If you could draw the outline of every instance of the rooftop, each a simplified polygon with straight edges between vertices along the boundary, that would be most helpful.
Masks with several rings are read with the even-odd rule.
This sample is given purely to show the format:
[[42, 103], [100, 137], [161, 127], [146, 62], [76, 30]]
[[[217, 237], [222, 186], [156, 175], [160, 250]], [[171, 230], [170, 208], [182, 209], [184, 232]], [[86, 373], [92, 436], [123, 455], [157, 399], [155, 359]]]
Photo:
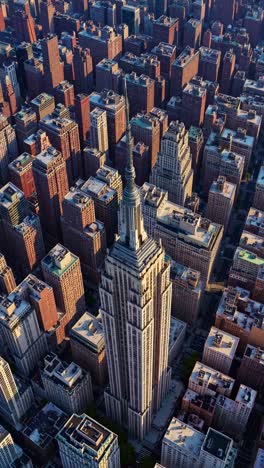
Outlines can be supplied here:
[[50, 250], [50, 251], [42, 261], [42, 265], [47, 269], [53, 274], [59, 277], [63, 275], [78, 259], [78, 257], [69, 251], [67, 248], [60, 244], [57, 244], [54, 248]]
[[103, 181], [95, 177], [91, 177], [82, 185], [81, 190], [89, 195], [94, 196], [104, 202], [110, 201], [114, 196], [116, 192], [115, 190], [111, 188]]
[[246, 131], [242, 131], [242, 129], [233, 130], [226, 128], [225, 128], [221, 134], [221, 139], [228, 139], [232, 138], [233, 143], [235, 143], [239, 145], [243, 145], [252, 149], [253, 149], [255, 138], [246, 134]]
[[237, 326], [243, 328], [248, 334], [253, 326], [258, 328], [263, 329], [264, 321], [264, 305], [253, 300], [249, 298], [250, 294], [249, 291], [243, 289], [238, 287], [235, 288], [229, 287], [224, 290], [216, 313], [218, 316], [222, 316], [227, 319], [233, 321]]
[[236, 185], [232, 183], [226, 181], [226, 178], [222, 176], [219, 176], [218, 179], [213, 182], [210, 188], [210, 193], [216, 193], [220, 194], [226, 198], [231, 199], [235, 196], [236, 189]]
[[152, 207], [157, 208], [161, 205], [161, 203], [167, 200], [168, 195], [167, 192], [147, 182], [145, 182], [140, 189], [141, 195], [144, 201], [144, 204]]
[[197, 214], [195, 214], [190, 210], [188, 210], [181, 206], [168, 201], [166, 202], [159, 211], [157, 218], [158, 225], [162, 225], [171, 231], [174, 231], [179, 239], [200, 247], [206, 249], [210, 250], [214, 239], [218, 234], [221, 228], [220, 226], [204, 218]]
[[239, 338], [229, 334], [215, 327], [211, 327], [209, 334], [205, 343], [205, 349], [211, 349], [215, 352], [219, 352], [219, 353], [223, 354], [231, 359], [234, 359], [237, 348], [239, 342]]
[[246, 231], [243, 231], [241, 236], [240, 239], [239, 245], [243, 248], [244, 248], [250, 251], [257, 251], [260, 257], [264, 257], [264, 240], [263, 236], [259, 236], [250, 232]]
[[251, 345], [247, 345], [244, 355], [244, 356], [248, 358], [256, 361], [260, 364], [264, 366], [264, 347], [263, 349], [259, 348], [257, 348]]
[[93, 457], [96, 459], [102, 456], [102, 450], [105, 446], [105, 451], [117, 436], [106, 428], [85, 414], [81, 415], [73, 414], [68, 420], [57, 436], [57, 441], [62, 441], [74, 446], [75, 450], [81, 451], [82, 455], [88, 457]]
[[33, 99], [31, 101], [32, 104], [38, 107], [44, 105], [49, 102], [52, 101], [54, 101], [54, 97], [53, 96], [43, 92], [44, 93], [42, 93]]
[[9, 168], [10, 168], [14, 171], [20, 174], [28, 168], [28, 166], [31, 166], [32, 164], [33, 158], [29, 153], [25, 152], [24, 152], [9, 164]]
[[240, 385], [235, 401], [238, 403], [242, 403], [244, 407], [251, 408], [251, 410], [254, 406], [257, 394], [257, 392], [253, 389], [242, 384], [243, 385]]
[[7, 210], [15, 204], [22, 200], [24, 197], [24, 193], [19, 189], [11, 182], [8, 182], [7, 184], [3, 186], [0, 190], [0, 204]]
[[204, 434], [194, 429], [193, 427], [186, 424], [176, 418], [173, 418], [165, 434], [163, 441], [167, 445], [173, 446], [177, 445], [180, 450], [188, 454], [198, 458], [200, 453], [201, 448], [204, 442], [205, 436]]
[[57, 161], [57, 158], [62, 158], [60, 151], [51, 146], [49, 146], [49, 147], [38, 154], [34, 159], [33, 166], [37, 167], [35, 166], [38, 164], [46, 168], [50, 167], [53, 163]]
[[100, 320], [88, 312], [85, 312], [72, 328], [70, 334], [73, 339], [77, 339], [79, 341], [84, 345], [90, 348], [95, 352], [100, 352], [105, 346], [104, 336], [102, 324]]
[[227, 460], [229, 452], [232, 447], [233, 443], [232, 439], [223, 434], [224, 433], [219, 432], [212, 428], [209, 428], [204, 441], [202, 449], [203, 451], [207, 452], [220, 460]]
[[261, 211], [255, 208], [251, 207], [249, 210], [245, 225], [245, 230], [252, 229], [256, 230], [258, 232], [264, 229], [264, 211]]
[[239, 246], [236, 250], [234, 257], [234, 261], [239, 260], [248, 262], [255, 265], [257, 267], [259, 267], [264, 266], [264, 259], [261, 258], [254, 253], [251, 252], [240, 247]]
[[28, 438], [36, 445], [44, 449], [50, 445], [54, 440], [55, 436], [65, 423], [67, 419], [67, 417], [65, 413], [52, 403], [47, 403], [38, 413], [26, 422], [23, 431], [23, 436]]
[[73, 362], [69, 364], [60, 360], [55, 353], [52, 352], [44, 357], [44, 363], [43, 376], [54, 381], [58, 385], [62, 386], [69, 390], [76, 387], [83, 379], [84, 375], [83, 370], [78, 365]]
[[191, 382], [202, 387], [205, 385], [207, 389], [212, 392], [225, 394], [226, 392], [230, 393], [234, 386], [235, 380], [228, 376], [197, 361], [194, 367], [191, 375], [189, 381], [189, 385]]
[[184, 282], [189, 288], [194, 289], [201, 291], [203, 288], [201, 281], [200, 282], [201, 275], [199, 271], [192, 269], [183, 265], [172, 260], [171, 263], [171, 268], [170, 272], [171, 280], [180, 280]]

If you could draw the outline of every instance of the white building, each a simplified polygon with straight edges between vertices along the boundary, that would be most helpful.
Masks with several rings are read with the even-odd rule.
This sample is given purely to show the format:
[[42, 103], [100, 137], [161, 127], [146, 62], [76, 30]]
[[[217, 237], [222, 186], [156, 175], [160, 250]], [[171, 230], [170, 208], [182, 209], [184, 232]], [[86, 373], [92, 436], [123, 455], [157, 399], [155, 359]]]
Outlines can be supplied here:
[[60, 431], [56, 437], [59, 447], [59, 451], [63, 467], [64, 468], [86, 467], [90, 466], [94, 468], [120, 468], [120, 456], [117, 435], [112, 432], [85, 414], [79, 415], [73, 414]]
[[191, 375], [189, 379], [188, 388], [194, 391], [200, 395], [206, 395], [215, 396], [219, 394], [230, 396], [234, 387], [235, 380], [228, 376], [224, 374], [197, 361], [194, 367]]
[[15, 362], [17, 368], [23, 375], [28, 376], [42, 357], [47, 353], [47, 343], [45, 334], [40, 329], [36, 312], [28, 302], [23, 299], [18, 292], [12, 292], [8, 297], [0, 297], [0, 329], [2, 333], [6, 347], [6, 351], [8, 351]]
[[237, 337], [229, 334], [215, 327], [211, 327], [210, 331], [204, 346], [203, 355], [202, 359], [203, 363], [217, 370], [226, 374], [229, 374], [230, 369], [235, 356], [239, 341]]
[[61, 361], [54, 353], [49, 353], [44, 360], [45, 366], [43, 371], [41, 372], [41, 376], [47, 398], [63, 410], [71, 414], [75, 412], [79, 414], [84, 411], [87, 406], [93, 399], [92, 386], [90, 374], [74, 363], [69, 364]]
[[240, 385], [238, 392], [236, 396], [235, 400], [231, 400], [231, 399], [222, 395], [218, 395], [216, 402], [214, 419], [214, 423], [218, 429], [228, 433], [236, 435], [236, 434], [244, 432], [246, 428], [248, 420], [255, 403], [257, 392], [251, 388], [244, 385]]
[[189, 425], [184, 423], [177, 418], [173, 418], [163, 439], [162, 444], [161, 464], [168, 468], [231, 468], [233, 467], [236, 456], [236, 451], [233, 447], [233, 440], [221, 433], [209, 427], [206, 435]]
[[92, 148], [96, 148], [100, 151], [108, 154], [108, 135], [107, 118], [106, 111], [102, 109], [96, 107], [90, 114], [91, 125], [90, 132], [90, 145]]
[[21, 448], [15, 444], [11, 435], [4, 427], [0, 425], [0, 464], [1, 468], [19, 467], [28, 468], [33, 468], [31, 461], [23, 452]]
[[205, 435], [199, 431], [177, 419], [173, 418], [167, 430], [162, 442], [161, 464], [168, 468], [191, 468], [200, 466], [197, 463], [200, 453], [205, 437]]
[[138, 439], [143, 439], [150, 428], [153, 416], [159, 409], [170, 385], [170, 371], [168, 363], [171, 299], [170, 266], [165, 257], [165, 252], [161, 245], [148, 236], [144, 228], [142, 215], [140, 194], [135, 184], [135, 171], [133, 164], [130, 123], [127, 104], [127, 126], [126, 135], [128, 157], [126, 171], [127, 184], [123, 193], [119, 216], [119, 236], [106, 258], [100, 291], [102, 320], [105, 334], [107, 359], [110, 386], [105, 393], [105, 401], [107, 413], [111, 420], [127, 424], [131, 434]]
[[150, 182], [163, 190], [167, 191], [169, 200], [180, 205], [184, 205], [187, 196], [192, 195], [193, 175], [193, 171], [191, 166], [192, 160], [188, 143], [188, 132], [183, 123], [172, 121], [167, 131], [162, 138], [161, 143], [161, 148], [155, 165], [152, 170], [150, 178]]
[[0, 414], [5, 420], [13, 425], [19, 424], [22, 418], [31, 406], [34, 400], [32, 388], [26, 384], [20, 379], [12, 374], [9, 364], [0, 356]]

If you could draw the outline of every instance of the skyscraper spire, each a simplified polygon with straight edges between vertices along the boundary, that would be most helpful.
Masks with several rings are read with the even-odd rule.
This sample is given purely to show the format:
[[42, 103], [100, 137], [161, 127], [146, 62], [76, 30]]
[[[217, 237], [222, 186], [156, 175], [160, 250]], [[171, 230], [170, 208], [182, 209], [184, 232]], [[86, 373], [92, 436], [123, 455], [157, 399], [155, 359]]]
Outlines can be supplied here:
[[135, 169], [133, 163], [133, 140], [131, 134], [131, 127], [129, 119], [129, 104], [127, 94], [126, 79], [124, 76], [124, 93], [126, 105], [126, 134], [127, 156], [127, 161], [125, 173], [127, 184], [124, 190], [122, 203], [120, 208], [119, 229], [120, 238], [121, 242], [127, 245], [133, 250], [137, 250], [147, 236], [143, 224], [143, 219], [141, 209], [140, 193], [135, 183]]

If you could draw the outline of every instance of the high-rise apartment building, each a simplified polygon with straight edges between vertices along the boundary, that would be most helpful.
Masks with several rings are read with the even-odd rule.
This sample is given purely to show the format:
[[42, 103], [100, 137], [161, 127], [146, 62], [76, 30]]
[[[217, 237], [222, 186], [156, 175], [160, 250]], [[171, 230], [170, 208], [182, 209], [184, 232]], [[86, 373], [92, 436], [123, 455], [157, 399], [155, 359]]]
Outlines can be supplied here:
[[124, 23], [128, 25], [128, 29], [129, 35], [137, 35], [140, 31], [140, 9], [138, 6], [128, 5], [124, 4], [121, 9], [122, 21], [122, 23]]
[[40, 221], [37, 215], [30, 212], [28, 204], [22, 191], [10, 182], [0, 189], [1, 198], [0, 203], [1, 235], [1, 248], [6, 255], [10, 263], [15, 267], [17, 272], [22, 275], [28, 274], [36, 266], [43, 256], [45, 252]]
[[33, 159], [31, 155], [25, 152], [24, 152], [10, 163], [8, 167], [9, 169], [9, 173], [10, 181], [15, 185], [22, 191], [23, 191], [26, 198], [30, 197], [36, 190], [35, 188], [35, 184], [33, 175], [32, 166]]
[[74, 105], [74, 89], [73, 84], [69, 83], [70, 82], [65, 80], [61, 82], [60, 82], [58, 86], [55, 89], [55, 94], [56, 102], [62, 104], [67, 108]]
[[8, 180], [8, 164], [14, 159], [18, 156], [18, 152], [16, 136], [15, 130], [13, 128], [8, 122], [7, 118], [2, 115], [0, 117], [0, 180], [2, 184], [6, 183]]
[[121, 96], [110, 90], [104, 90], [100, 93], [94, 92], [90, 95], [90, 99], [91, 111], [97, 107], [106, 111], [107, 117], [107, 123], [109, 143], [109, 148], [111, 153], [114, 153], [116, 145], [125, 132], [125, 101], [123, 96]]
[[190, 18], [184, 25], [183, 32], [183, 47], [191, 47], [195, 50], [198, 50], [200, 46], [201, 42], [202, 30], [202, 22], [194, 18]]
[[91, 176], [96, 176], [96, 173], [99, 168], [106, 163], [106, 154], [102, 152], [95, 148], [86, 147], [83, 151], [84, 176], [85, 180]]
[[0, 425], [0, 466], [3, 468], [13, 467], [21, 465], [25, 468], [33, 468], [31, 461], [28, 457], [17, 444], [15, 444], [11, 435], [4, 427]]
[[195, 323], [198, 317], [203, 291], [203, 284], [200, 278], [201, 278], [200, 272], [184, 266], [176, 262], [172, 261], [171, 266], [172, 299], [172, 315], [181, 320], [191, 325]]
[[4, 255], [0, 253], [0, 293], [4, 294], [8, 294], [12, 292], [15, 289], [16, 285], [15, 279], [12, 270], [6, 263], [6, 261]]
[[[257, 347], [262, 347], [264, 334], [261, 327], [264, 307], [263, 304], [250, 299], [250, 291], [238, 287], [234, 288], [229, 286], [229, 287], [225, 289], [222, 296], [216, 313], [215, 322], [216, 327], [239, 338], [239, 344], [238, 349], [243, 352], [248, 344]], [[237, 319], [239, 317], [239, 322]]]
[[219, 371], [209, 367], [202, 363], [197, 361], [190, 376], [188, 384], [188, 388], [192, 390], [202, 396], [205, 395], [213, 396], [214, 397], [220, 394], [225, 396], [230, 397], [234, 389], [235, 380], [227, 375], [219, 372]]
[[29, 136], [37, 131], [37, 116], [35, 112], [29, 107], [27, 108], [22, 108], [15, 116], [15, 127], [17, 138], [17, 140], [20, 152], [22, 152], [25, 150], [24, 141]]
[[177, 17], [169, 17], [165, 15], [166, 11], [163, 12], [157, 15], [153, 22], [153, 31], [152, 33], [153, 37], [153, 41], [155, 45], [159, 44], [161, 42], [166, 43], [171, 45], [175, 44], [177, 47], [178, 43], [179, 25], [179, 21]]
[[56, 439], [58, 443], [60, 456], [63, 468], [70, 468], [76, 464], [80, 468], [88, 466], [92, 464], [94, 468], [108, 467], [115, 468], [120, 468], [120, 456], [117, 435], [112, 432], [85, 414], [79, 415], [73, 414], [65, 424], [57, 435]]
[[153, 168], [150, 178], [150, 182], [162, 189], [168, 191], [168, 197], [171, 201], [180, 205], [184, 205], [187, 196], [191, 195], [192, 191], [193, 173], [191, 165], [192, 161], [188, 144], [188, 132], [183, 123], [175, 122], [171, 122], [167, 131], [161, 140], [161, 147], [156, 164]]
[[212, 326], [204, 346], [203, 355], [202, 359], [203, 363], [214, 369], [218, 370], [226, 374], [229, 374], [232, 364], [234, 360], [238, 345], [239, 340], [240, 339], [232, 335], [226, 333]]
[[84, 411], [93, 399], [91, 377], [89, 373], [73, 362], [69, 364], [60, 360], [58, 356], [54, 353], [50, 353], [45, 356], [43, 369], [41, 371], [41, 378], [47, 399], [69, 414], [75, 413], [80, 414]]
[[54, 34], [50, 33], [41, 41], [41, 46], [43, 57], [44, 79], [44, 87], [46, 92], [53, 94], [56, 88], [60, 82], [64, 80], [64, 71], [63, 64], [60, 60], [59, 50], [58, 43], [58, 37]]
[[40, 209], [40, 216], [43, 229], [53, 243], [60, 238], [61, 234], [60, 229], [60, 217], [62, 210], [62, 201], [69, 189], [65, 162], [62, 157], [61, 153], [54, 148], [50, 146], [36, 157], [33, 162], [33, 172]]
[[[22, 418], [32, 405], [34, 400], [32, 388], [26, 384], [23, 380], [14, 376], [7, 361], [5, 361], [3, 357], [0, 357], [0, 415], [9, 423], [15, 425], [19, 423]], [[1, 455], [4, 448], [1, 446]]]
[[199, 51], [195, 52], [191, 47], [187, 46], [182, 52], [176, 59], [172, 65], [171, 82], [171, 95], [174, 96], [181, 95], [183, 89], [198, 72], [199, 60]]
[[52, 0], [46, 0], [41, 2], [39, 6], [40, 10], [40, 17], [39, 19], [42, 26], [42, 30], [45, 36], [46, 35], [54, 32], [54, 20], [55, 8], [52, 2]]
[[176, 467], [183, 468], [199, 467], [208, 468], [211, 466], [218, 468], [233, 468], [237, 453], [232, 439], [212, 428], [208, 429], [206, 435], [190, 425], [186, 424], [177, 418], [173, 418], [163, 439], [162, 444], [162, 448], [161, 463], [167, 468], [172, 468]]
[[90, 144], [92, 148], [95, 148], [104, 153], [108, 156], [108, 138], [107, 119], [107, 115], [105, 110], [99, 108], [95, 108], [90, 114], [91, 125], [90, 130]]
[[92, 377], [92, 381], [99, 385], [104, 385], [107, 377], [107, 368], [105, 344], [105, 340], [101, 320], [88, 312], [85, 312], [72, 328], [70, 334], [70, 341], [73, 360], [82, 367], [90, 372]]
[[68, 118], [58, 117], [53, 113], [52, 115], [48, 115], [40, 121], [40, 128], [45, 131], [51, 143], [57, 150], [61, 152], [63, 158], [66, 163], [67, 172], [69, 183], [71, 186], [75, 180], [82, 175], [81, 151], [80, 146], [79, 132], [77, 123]]
[[80, 138], [81, 148], [85, 148], [84, 147], [87, 141], [90, 129], [90, 105], [89, 96], [85, 94], [77, 94], [74, 99], [74, 107], [75, 119], [78, 125]]
[[238, 381], [250, 386], [256, 390], [261, 391], [263, 387], [264, 383], [264, 349], [259, 347], [258, 348], [247, 344], [238, 372]]
[[200, 47], [199, 52], [200, 52], [199, 67], [198, 73], [204, 80], [208, 80], [213, 82], [218, 81], [218, 75], [220, 64], [221, 56], [221, 52], [218, 50], [212, 49], [205, 47]]
[[0, 327], [5, 347], [5, 351], [15, 364], [18, 370], [22, 375], [29, 376], [39, 361], [47, 352], [47, 344], [46, 337], [39, 325], [36, 312], [29, 302], [23, 299], [19, 291], [15, 291], [6, 297], [1, 297], [0, 304]]
[[123, 186], [121, 177], [117, 170], [104, 164], [104, 165], [99, 168], [96, 173], [96, 178], [106, 183], [110, 188], [114, 189], [117, 193], [117, 197], [118, 205], [119, 205], [122, 199]]
[[83, 192], [94, 200], [95, 212], [96, 218], [103, 223], [106, 232], [107, 244], [110, 245], [113, 243], [117, 229], [118, 219], [117, 221], [118, 204], [118, 192], [114, 189], [109, 186], [108, 181], [102, 180], [96, 177], [90, 177], [81, 187], [82, 192]]
[[118, 64], [117, 62], [113, 60], [104, 59], [98, 63], [96, 67], [96, 92], [100, 92], [104, 89], [113, 89], [113, 74], [118, 71]]
[[134, 143], [142, 142], [149, 147], [150, 157], [150, 164], [147, 170], [151, 170], [154, 166], [156, 162], [159, 149], [160, 145], [160, 141], [161, 131], [159, 118], [155, 116], [150, 113], [144, 114], [145, 113], [140, 113], [133, 117], [130, 122], [132, 135], [134, 139]]
[[155, 85], [155, 81], [149, 77], [143, 74], [139, 76], [134, 72], [132, 72], [126, 76], [127, 84], [127, 90], [129, 98], [131, 104], [130, 109], [130, 115], [131, 117], [135, 116], [138, 112], [150, 112], [154, 105]]
[[92, 92], [93, 86], [93, 69], [92, 56], [89, 49], [83, 49], [79, 46], [75, 46], [73, 52], [73, 60], [74, 80], [75, 94], [84, 93], [88, 94]]
[[208, 283], [210, 280], [216, 258], [218, 254], [223, 233], [222, 226], [213, 223], [197, 214], [180, 206], [170, 202], [166, 202], [166, 204], [157, 211], [156, 225], [154, 229], [154, 238], [158, 240], [160, 237], [167, 254], [174, 260], [192, 269], [200, 271], [202, 280]]
[[220, 176], [224, 176], [228, 182], [236, 185], [236, 198], [238, 194], [244, 169], [244, 157], [230, 150], [222, 149], [218, 145], [218, 141], [212, 133], [206, 143], [203, 154], [202, 166], [203, 182], [203, 192], [205, 196], [209, 193], [210, 188], [213, 182]]
[[54, 96], [50, 95], [46, 93], [41, 93], [41, 94], [37, 96], [33, 99], [30, 102], [30, 104], [35, 113], [36, 113], [38, 121], [44, 118], [46, 115], [50, 114], [54, 111], [55, 107], [55, 101]]
[[81, 47], [90, 49], [90, 51], [93, 61], [94, 68], [102, 59], [106, 58], [112, 60], [117, 60], [121, 57], [122, 51], [122, 36], [115, 31], [113, 27], [109, 26], [100, 27], [95, 26], [91, 21], [86, 28], [87, 29], [81, 31], [78, 36]]
[[220, 89], [222, 93], [229, 94], [230, 92], [232, 81], [233, 76], [235, 69], [236, 60], [236, 56], [233, 50], [230, 50], [225, 53], [223, 60], [222, 72], [220, 84]]
[[79, 258], [68, 250], [68, 249], [60, 244], [57, 244], [41, 262], [42, 270], [45, 281], [53, 288], [55, 299], [58, 309], [69, 317], [69, 319], [75, 318], [77, 319], [85, 310], [84, 288]]
[[78, 189], [73, 189], [65, 197], [63, 201], [63, 215], [61, 219], [62, 232], [64, 245], [80, 258], [82, 270], [85, 282], [97, 284], [100, 279], [100, 274], [103, 264], [106, 248], [106, 235], [103, 223], [96, 219], [95, 214], [94, 202], [92, 198]]
[[236, 185], [226, 181], [226, 177], [220, 175], [217, 180], [213, 182], [209, 192], [207, 208], [206, 209], [206, 216], [212, 221], [216, 223], [220, 224], [224, 226], [224, 231], [227, 231], [228, 226], [233, 206], [235, 200], [236, 190]]
[[[132, 159], [131, 128], [129, 121], [129, 112], [127, 103], [127, 149], [128, 157], [126, 174], [127, 182], [120, 208], [119, 238], [106, 258], [105, 269], [100, 290], [102, 318], [106, 342], [106, 347], [110, 387], [105, 393], [105, 400], [107, 412], [111, 419], [121, 422], [127, 422], [130, 431], [137, 439], [143, 439], [150, 428], [152, 417], [159, 408], [168, 390], [170, 375], [168, 368], [168, 354], [171, 298], [171, 288], [169, 276], [169, 265], [165, 260], [164, 249], [152, 239], [148, 237], [143, 225], [140, 194], [135, 185], [135, 172]], [[149, 284], [147, 296], [141, 294], [145, 284]], [[131, 307], [132, 301], [136, 303], [135, 315], [131, 315], [132, 311]]]

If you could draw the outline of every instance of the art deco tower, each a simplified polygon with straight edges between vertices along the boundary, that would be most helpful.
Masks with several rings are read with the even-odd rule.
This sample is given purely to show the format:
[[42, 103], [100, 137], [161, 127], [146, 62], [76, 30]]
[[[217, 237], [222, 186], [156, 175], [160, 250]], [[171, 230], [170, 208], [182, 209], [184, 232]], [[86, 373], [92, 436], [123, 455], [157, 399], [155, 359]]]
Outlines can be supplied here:
[[119, 235], [107, 257], [100, 290], [101, 308], [105, 337], [110, 385], [105, 394], [106, 409], [110, 418], [128, 426], [129, 431], [136, 439], [143, 439], [150, 428], [153, 415], [158, 410], [170, 384], [170, 372], [168, 368], [168, 348], [170, 321], [171, 299], [170, 266], [166, 261], [164, 249], [152, 239], [148, 237], [143, 225], [140, 195], [135, 183], [135, 173], [132, 156], [132, 143], [127, 94], [125, 85], [127, 127], [126, 132], [127, 150], [128, 154], [126, 172], [127, 185], [124, 191], [119, 214]]

